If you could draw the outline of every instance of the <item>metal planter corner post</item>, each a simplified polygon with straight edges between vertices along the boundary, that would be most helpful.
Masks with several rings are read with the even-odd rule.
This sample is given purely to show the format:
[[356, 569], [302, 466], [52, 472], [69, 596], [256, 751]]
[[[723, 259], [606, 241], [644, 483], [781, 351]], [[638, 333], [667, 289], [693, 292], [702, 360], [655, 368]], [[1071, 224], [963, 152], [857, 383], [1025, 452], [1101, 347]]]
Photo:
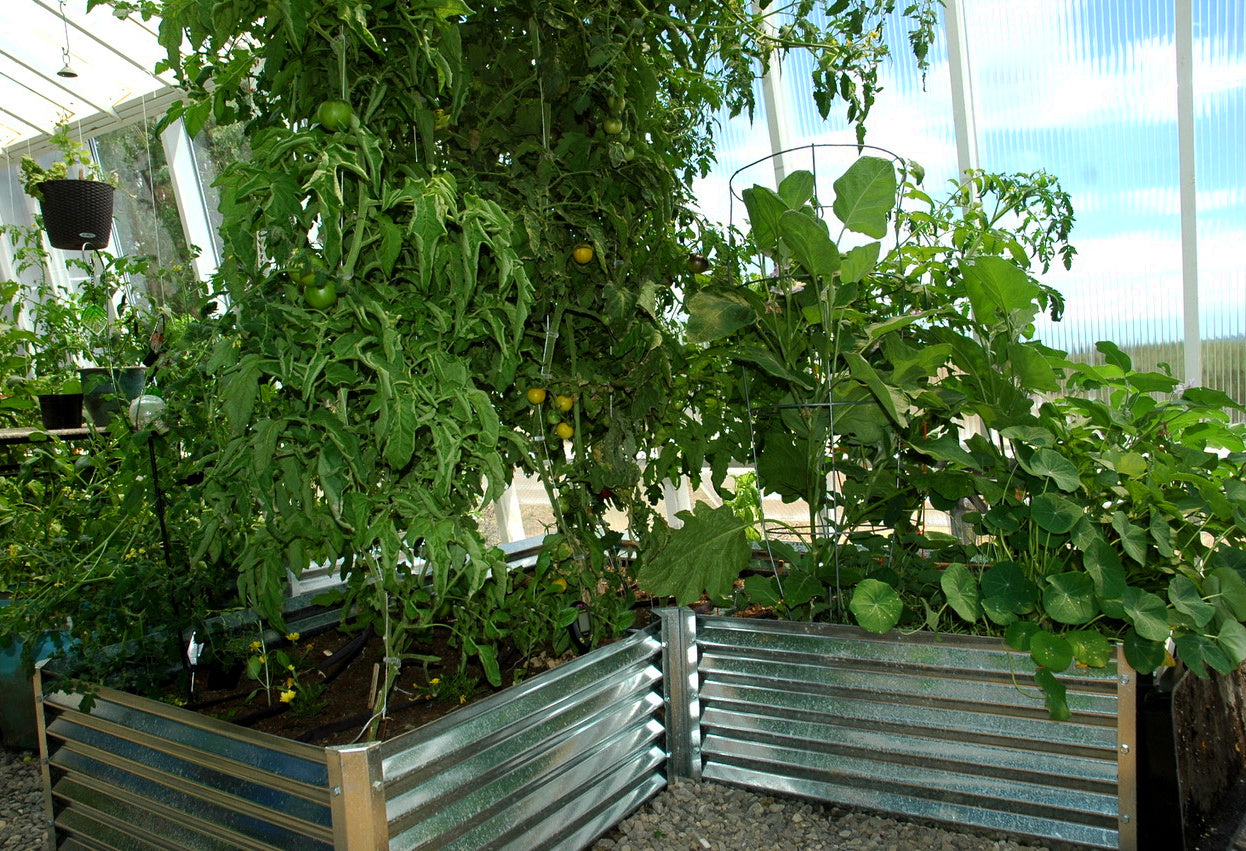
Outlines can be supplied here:
[[660, 609], [663, 672], [665, 689], [667, 750], [668, 754], [668, 777], [701, 780], [701, 749], [698, 653], [696, 638], [697, 616], [689, 609]]
[[383, 779], [379, 745], [375, 742], [363, 745], [327, 748], [328, 777], [333, 829], [334, 847], [340, 851], [370, 851], [388, 848], [388, 830]]

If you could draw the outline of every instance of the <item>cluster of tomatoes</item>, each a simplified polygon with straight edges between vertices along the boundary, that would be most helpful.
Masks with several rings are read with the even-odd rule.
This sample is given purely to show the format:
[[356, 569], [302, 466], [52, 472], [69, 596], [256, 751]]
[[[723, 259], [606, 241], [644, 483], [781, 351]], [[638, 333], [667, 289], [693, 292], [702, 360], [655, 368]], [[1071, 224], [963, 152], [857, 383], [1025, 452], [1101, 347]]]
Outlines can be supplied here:
[[[564, 415], [570, 412], [574, 406], [574, 400], [572, 396], [558, 394], [553, 396], [550, 405], [545, 414], [546, 422], [553, 427], [554, 435], [563, 440], [570, 440], [574, 435], [574, 428], [564, 420]], [[550, 398], [545, 389], [536, 387], [526, 390], [526, 397], [529, 404], [535, 407], [541, 406]]]

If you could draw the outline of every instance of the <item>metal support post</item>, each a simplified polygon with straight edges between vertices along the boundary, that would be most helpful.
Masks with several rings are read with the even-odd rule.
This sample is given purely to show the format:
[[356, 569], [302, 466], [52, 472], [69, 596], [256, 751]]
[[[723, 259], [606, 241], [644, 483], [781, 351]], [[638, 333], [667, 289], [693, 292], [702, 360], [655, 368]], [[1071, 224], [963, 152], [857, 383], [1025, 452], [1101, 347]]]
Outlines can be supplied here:
[[667, 766], [668, 779], [681, 778], [697, 781], [701, 780], [701, 745], [698, 660], [695, 614], [688, 608], [668, 609], [658, 611], [661, 624], [663, 676], [666, 708]]
[[379, 744], [373, 743], [367, 745], [332, 747], [327, 749], [328, 770], [334, 846], [339, 851], [376, 851], [389, 848], [386, 801]]

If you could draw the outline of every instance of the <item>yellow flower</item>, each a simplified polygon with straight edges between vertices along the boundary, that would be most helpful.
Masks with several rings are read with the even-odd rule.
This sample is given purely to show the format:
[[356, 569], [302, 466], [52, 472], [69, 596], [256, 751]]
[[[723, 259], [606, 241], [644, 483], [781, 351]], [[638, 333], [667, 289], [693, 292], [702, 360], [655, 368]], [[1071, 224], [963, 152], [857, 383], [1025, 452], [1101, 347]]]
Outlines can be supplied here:
[[466, 703], [467, 699], [465, 695], [460, 695], [460, 703], [461, 705]]
[[437, 685], [441, 682], [440, 678], [432, 678], [430, 681], [430, 685]]
[[292, 632], [285, 636], [287, 641], [293, 642], [297, 641], [300, 637], [300, 632]]
[[266, 655], [260, 655], [258, 658], [259, 663], [264, 664], [266, 663], [267, 659], [266, 660]]
[[284, 703], [290, 703], [295, 699], [296, 693], [293, 689], [280, 692], [280, 701]]
[[8, 552], [11, 557], [16, 557], [20, 552], [20, 548], [15, 544], [11, 543], [8, 547]]
[[251, 652], [258, 651], [262, 647], [262, 643], [258, 640], [251, 642], [249, 648]]
[[291, 671], [291, 672], [295, 671], [295, 666], [292, 664], [287, 664], [286, 666], [287, 670]]

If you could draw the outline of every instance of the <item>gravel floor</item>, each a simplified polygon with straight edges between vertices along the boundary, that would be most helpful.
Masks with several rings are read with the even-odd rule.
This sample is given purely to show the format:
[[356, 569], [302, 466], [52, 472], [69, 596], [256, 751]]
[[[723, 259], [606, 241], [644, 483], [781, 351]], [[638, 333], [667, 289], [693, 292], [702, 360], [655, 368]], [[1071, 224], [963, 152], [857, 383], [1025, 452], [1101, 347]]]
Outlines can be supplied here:
[[29, 752], [0, 749], [0, 849], [36, 849], [44, 847], [47, 838], [42, 783], [37, 756]]
[[[1076, 845], [1036, 845], [999, 833], [957, 833], [945, 828], [789, 798], [765, 795], [719, 784], [676, 781], [593, 845], [594, 851], [768, 851], [829, 851], [833, 849], [849, 851], [973, 851], [1048, 848], [1052, 851], [1071, 851]], [[29, 752], [0, 750], [0, 849], [35, 849], [43, 847], [46, 840], [41, 781], [37, 758]]]
[[1048, 849], [1052, 851], [1069, 851], [1081, 847], [1065, 843], [1034, 844], [1000, 832], [955, 832], [947, 828], [838, 807], [829, 806], [707, 782], [676, 781], [593, 845], [594, 851], [788, 851], [972, 851], [1023, 849]]

